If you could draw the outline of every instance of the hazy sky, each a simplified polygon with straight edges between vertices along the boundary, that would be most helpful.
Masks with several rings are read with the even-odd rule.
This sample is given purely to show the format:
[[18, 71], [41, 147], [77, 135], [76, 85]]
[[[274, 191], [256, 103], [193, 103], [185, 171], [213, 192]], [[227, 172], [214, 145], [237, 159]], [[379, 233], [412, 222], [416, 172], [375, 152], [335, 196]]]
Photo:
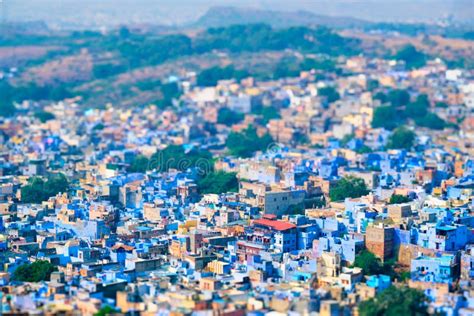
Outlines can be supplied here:
[[474, 20], [474, 0], [0, 0], [3, 15], [9, 20], [43, 20], [52, 25], [66, 25], [70, 27], [111, 25], [131, 23], [176, 24], [193, 21], [205, 13], [207, 9], [213, 6], [228, 6], [251, 7], [262, 9], [281, 10], [285, 11], [306, 10], [325, 15], [350, 16], [375, 21], [431, 21], [449, 16], [459, 20]]

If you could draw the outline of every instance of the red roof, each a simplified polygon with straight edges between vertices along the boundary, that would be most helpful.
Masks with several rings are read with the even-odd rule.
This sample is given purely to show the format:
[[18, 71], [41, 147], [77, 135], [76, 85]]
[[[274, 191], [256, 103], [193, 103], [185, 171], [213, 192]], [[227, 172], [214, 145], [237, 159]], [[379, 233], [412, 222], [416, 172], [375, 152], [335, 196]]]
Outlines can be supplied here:
[[278, 217], [274, 214], [264, 214], [262, 217], [262, 218], [272, 220], [276, 220], [277, 218]]
[[270, 227], [276, 230], [281, 231], [291, 229], [296, 227], [297, 226], [291, 223], [282, 221], [265, 219], [257, 219], [252, 222], [255, 224]]

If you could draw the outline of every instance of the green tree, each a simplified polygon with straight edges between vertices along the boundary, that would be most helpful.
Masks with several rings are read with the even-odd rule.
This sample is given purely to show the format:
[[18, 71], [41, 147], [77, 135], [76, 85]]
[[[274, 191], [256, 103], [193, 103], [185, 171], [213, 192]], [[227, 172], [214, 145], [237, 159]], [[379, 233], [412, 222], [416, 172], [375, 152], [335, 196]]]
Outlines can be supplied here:
[[331, 103], [340, 99], [340, 95], [339, 94], [335, 88], [331, 86], [329, 86], [327, 87], [319, 88], [318, 91], [318, 95], [322, 96], [327, 98], [327, 101]]
[[409, 103], [410, 99], [410, 95], [409, 94], [406, 90], [400, 89], [396, 89], [390, 91], [387, 96], [387, 100], [393, 107], [397, 107], [404, 106]]
[[282, 117], [281, 116], [279, 112], [276, 108], [272, 106], [267, 106], [269, 107], [262, 107], [261, 116], [262, 114], [264, 124], [267, 124], [270, 120], [274, 119], [278, 119]]
[[388, 98], [387, 94], [386, 94], [382, 92], [377, 92], [373, 97], [374, 100], [379, 100], [381, 104], [384, 104], [388, 102]]
[[372, 128], [384, 128], [388, 130], [392, 130], [396, 128], [400, 123], [400, 118], [398, 114], [397, 116], [397, 111], [394, 107], [390, 106], [380, 106], [375, 108], [373, 117], [372, 122]]
[[365, 195], [369, 193], [369, 191], [363, 179], [351, 176], [347, 176], [339, 180], [330, 190], [329, 194], [331, 201], [341, 201], [347, 198], [357, 198]]
[[422, 291], [406, 287], [398, 287], [392, 286], [376, 295], [376, 297], [360, 303], [359, 308], [359, 316], [394, 316], [405, 315], [418, 316], [429, 315], [427, 309], [428, 299]]
[[150, 159], [149, 166], [150, 170], [156, 169], [161, 172], [167, 171], [170, 169], [176, 169], [181, 171], [185, 171], [189, 168], [198, 168], [200, 172], [207, 173], [213, 170], [213, 163], [212, 154], [206, 150], [192, 149], [186, 152], [183, 146], [175, 145], [170, 145], [164, 149], [153, 154]]
[[389, 204], [398, 204], [410, 202], [412, 200], [408, 197], [403, 195], [396, 194], [394, 194], [390, 197]]
[[365, 145], [363, 145], [363, 146], [355, 150], [356, 153], [361, 154], [371, 153], [373, 150], [369, 146]]
[[232, 125], [236, 124], [240, 122], [244, 119], [244, 114], [235, 112], [228, 108], [224, 107], [220, 108], [218, 112], [218, 116], [217, 120], [219, 124]]
[[218, 194], [230, 192], [236, 192], [238, 189], [238, 181], [236, 177], [236, 173], [229, 173], [221, 171], [210, 173], [203, 177], [199, 179], [197, 183], [199, 192], [203, 194], [213, 193], [214, 194]]
[[313, 70], [318, 70], [326, 72], [335, 72], [337, 68], [336, 69], [336, 65], [335, 61], [329, 58], [319, 59], [310, 58], [306, 58], [301, 62], [300, 67], [300, 69], [306, 71]]
[[55, 118], [54, 114], [53, 114], [49, 112], [43, 111], [39, 111], [35, 113], [34, 116], [39, 119], [42, 123], [44, 123]]
[[101, 79], [113, 76], [118, 74], [127, 70], [123, 65], [119, 65], [110, 63], [106, 64], [100, 64], [94, 65], [92, 71], [94, 78]]
[[55, 271], [56, 267], [48, 261], [43, 260], [39, 260], [29, 264], [25, 264], [21, 265], [14, 271], [13, 275], [13, 279], [18, 281], [27, 282], [32, 282], [49, 281], [51, 273]]
[[389, 136], [387, 147], [390, 149], [409, 149], [413, 147], [415, 139], [415, 133], [412, 131], [403, 126], [402, 126], [398, 128]]
[[373, 91], [379, 88], [380, 84], [378, 80], [376, 79], [369, 79], [366, 84], [368, 92], [369, 91]]
[[13, 98], [13, 92], [14, 88], [9, 84], [7, 82], [3, 81], [4, 82], [0, 82], [0, 116], [5, 117], [9, 117], [14, 115], [16, 111], [16, 108], [13, 103], [14, 99]]
[[171, 82], [162, 84], [161, 85], [160, 89], [163, 95], [163, 97], [165, 100], [169, 100], [176, 99], [180, 96], [181, 92], [179, 87], [177, 83], [175, 82]]
[[14, 115], [16, 111], [16, 108], [13, 103], [9, 100], [0, 100], [0, 116], [3, 117], [10, 117]]
[[375, 256], [374, 254], [369, 251], [364, 249], [356, 256], [353, 266], [358, 267], [362, 269], [364, 274], [367, 275], [373, 275], [380, 274], [384, 273], [384, 268], [382, 263], [380, 259]]
[[233, 132], [230, 133], [226, 141], [226, 145], [232, 155], [240, 157], [249, 157], [253, 155], [256, 151], [265, 151], [268, 147], [273, 141], [273, 140], [269, 134], [266, 134], [261, 137], [258, 136], [256, 130], [253, 126], [249, 126], [248, 128], [239, 133]]
[[395, 55], [395, 59], [404, 61], [407, 68], [410, 69], [419, 68], [425, 65], [426, 64], [426, 60], [427, 58], [425, 54], [417, 50], [413, 45], [409, 44], [398, 50]]
[[[156, 105], [160, 108], [163, 109], [171, 105], [172, 105], [173, 99], [179, 99], [181, 92], [179, 87], [177, 83], [175, 82], [170, 82], [163, 84], [159, 83], [159, 89], [161, 93], [161, 98], [158, 99], [154, 101], [155, 105]], [[152, 83], [149, 84], [151, 85], [143, 84], [142, 85], [143, 88], [152, 88], [150, 87], [154, 84]]]
[[249, 72], [242, 70], [238, 70], [231, 66], [225, 67], [212, 67], [204, 70], [199, 73], [197, 77], [197, 84], [200, 86], [217, 86], [218, 81], [223, 80], [232, 79], [234, 78], [238, 80], [249, 76]]
[[120, 312], [112, 307], [108, 305], [105, 306], [103, 306], [98, 312], [93, 315], [96, 316], [103, 316], [112, 315]]
[[263, 106], [256, 109], [252, 112], [253, 114], [262, 116], [262, 122], [263, 124], [267, 124], [270, 120], [274, 119], [278, 119], [282, 117], [281, 116], [278, 109], [273, 106]]
[[133, 172], [144, 173], [148, 170], [149, 164], [149, 160], [146, 156], [140, 155], [139, 155], [135, 157], [134, 158], [128, 169], [129, 172]]
[[59, 193], [64, 193], [68, 191], [69, 187], [69, 183], [66, 177], [63, 173], [59, 173], [57, 174], [53, 174], [48, 177], [47, 180], [45, 184], [45, 193], [48, 198], [55, 195]]
[[275, 69], [273, 71], [273, 78], [276, 79], [284, 78], [289, 77], [295, 77], [299, 76], [301, 69], [302, 71], [301, 66], [299, 62], [297, 60], [289, 58], [283, 58], [275, 65]]
[[431, 129], [436, 130], [440, 130], [444, 129], [447, 125], [447, 123], [437, 115], [433, 113], [427, 113], [427, 114], [420, 118], [415, 119], [415, 122], [417, 126], [425, 127]]
[[417, 97], [416, 101], [412, 102], [411, 102], [406, 105], [405, 112], [406, 117], [410, 118], [415, 119], [425, 116], [428, 112], [429, 106], [429, 102], [428, 97], [424, 94], [422, 94]]
[[57, 173], [49, 176], [46, 181], [40, 177], [33, 177], [29, 180], [28, 184], [21, 188], [21, 198], [22, 202], [27, 203], [40, 203], [47, 200], [51, 197], [59, 193], [63, 193], [68, 191], [69, 187], [69, 183], [65, 175], [61, 173]]

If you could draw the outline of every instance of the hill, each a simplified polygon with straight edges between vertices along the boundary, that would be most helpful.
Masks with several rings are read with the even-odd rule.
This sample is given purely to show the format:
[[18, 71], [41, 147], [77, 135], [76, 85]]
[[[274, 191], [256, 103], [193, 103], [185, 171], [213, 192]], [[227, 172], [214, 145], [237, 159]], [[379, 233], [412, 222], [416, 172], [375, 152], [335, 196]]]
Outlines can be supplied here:
[[322, 25], [333, 28], [338, 28], [361, 27], [366, 26], [370, 22], [348, 17], [333, 17], [320, 15], [307, 11], [281, 11], [263, 10], [248, 8], [243, 8], [219, 6], [217, 7], [212, 7], [192, 25], [196, 27], [206, 28], [213, 27], [223, 27], [236, 24], [244, 24], [265, 23], [277, 28], [303, 25], [307, 26]]

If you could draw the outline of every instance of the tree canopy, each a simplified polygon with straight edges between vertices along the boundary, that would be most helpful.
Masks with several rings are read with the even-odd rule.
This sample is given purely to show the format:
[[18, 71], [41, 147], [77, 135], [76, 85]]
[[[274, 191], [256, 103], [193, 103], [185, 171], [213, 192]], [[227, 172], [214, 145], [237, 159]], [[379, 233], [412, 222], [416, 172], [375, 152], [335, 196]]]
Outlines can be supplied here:
[[236, 173], [229, 173], [221, 171], [210, 173], [201, 178], [197, 181], [198, 189], [200, 193], [205, 194], [211, 193], [215, 194], [219, 194], [229, 192], [236, 192], [238, 189], [238, 181], [236, 177]]
[[415, 119], [415, 122], [417, 126], [424, 127], [435, 130], [440, 130], [444, 129], [447, 125], [447, 123], [436, 114], [434, 113], [428, 113], [422, 117]]
[[403, 126], [402, 126], [398, 128], [390, 135], [387, 146], [390, 149], [409, 149], [413, 147], [415, 139], [415, 133], [407, 128]]
[[105, 316], [114, 314], [119, 313], [120, 313], [120, 311], [115, 309], [112, 307], [108, 305], [104, 306], [98, 311], [98, 312], [93, 315], [96, 316]]
[[406, 105], [405, 112], [406, 117], [414, 119], [425, 116], [428, 112], [429, 106], [429, 102], [428, 98], [426, 94], [420, 94], [414, 102], [411, 102]]
[[385, 268], [380, 259], [376, 257], [373, 253], [369, 251], [364, 249], [356, 256], [354, 261], [353, 266], [358, 267], [362, 269], [365, 275], [373, 275], [382, 274], [386, 272]]
[[334, 87], [329, 86], [327, 87], [319, 88], [318, 91], [318, 95], [325, 97], [326, 97], [328, 102], [332, 102], [336, 101], [340, 99], [340, 95], [339, 94]]
[[13, 279], [18, 281], [27, 282], [32, 282], [49, 281], [51, 273], [55, 271], [56, 267], [48, 261], [43, 260], [39, 260], [29, 264], [25, 264], [21, 265], [14, 271], [13, 275]]
[[376, 297], [360, 303], [359, 308], [359, 316], [388, 316], [409, 315], [418, 316], [429, 315], [427, 309], [428, 298], [419, 290], [406, 287], [398, 287], [392, 286], [376, 295]]
[[412, 200], [408, 197], [403, 195], [396, 194], [394, 194], [390, 197], [389, 204], [398, 204], [410, 202]]
[[401, 60], [405, 62], [406, 67], [409, 69], [419, 68], [425, 65], [426, 64], [426, 60], [427, 58], [425, 54], [417, 50], [413, 45], [410, 44], [403, 47], [399, 50], [396, 52], [395, 57], [397, 60]]
[[244, 119], [244, 114], [240, 113], [238, 113], [226, 107], [224, 107], [219, 109], [218, 114], [217, 122], [220, 124], [224, 124], [229, 126], [232, 125], [236, 124], [240, 122]]
[[400, 123], [400, 117], [397, 113], [397, 111], [394, 107], [390, 106], [380, 106], [375, 108], [373, 117], [372, 122], [372, 128], [384, 128], [388, 130], [392, 130], [396, 128]]
[[0, 116], [10, 116], [15, 113], [16, 109], [13, 103], [16, 102], [21, 102], [25, 100], [31, 100], [35, 101], [46, 100], [53, 100], [55, 101], [64, 99], [72, 96], [71, 92], [63, 85], [38, 85], [34, 83], [28, 83], [21, 86], [13, 86], [3, 80], [0, 84]]
[[22, 202], [27, 203], [40, 203], [47, 200], [51, 197], [59, 193], [64, 193], [68, 191], [69, 187], [69, 183], [65, 175], [61, 173], [51, 175], [45, 180], [40, 177], [33, 177], [29, 180], [28, 184], [21, 188], [21, 198]]
[[189, 168], [197, 168], [204, 173], [212, 171], [214, 165], [212, 155], [209, 151], [194, 148], [186, 152], [183, 146], [175, 145], [170, 145], [164, 149], [153, 154], [150, 159], [149, 166], [149, 170], [156, 169], [161, 172], [167, 171], [170, 169], [176, 169], [181, 171], [185, 171]]
[[407, 90], [401, 89], [394, 89], [396, 90], [391, 90], [387, 95], [387, 102], [391, 104], [394, 107], [404, 106], [410, 102], [410, 95]]
[[244, 78], [249, 76], [249, 72], [242, 70], [238, 70], [231, 66], [225, 67], [212, 67], [204, 70], [199, 73], [197, 77], [197, 84], [200, 86], [215, 86], [219, 80], [234, 79], [240, 80]]
[[49, 112], [43, 111], [39, 111], [35, 113], [34, 116], [39, 119], [42, 123], [44, 123], [55, 118], [54, 114], [53, 114]]
[[135, 157], [134, 158], [128, 169], [129, 172], [133, 172], [144, 173], [148, 170], [149, 166], [149, 160], [146, 156], [142, 155], [139, 155]]
[[351, 176], [348, 176], [341, 179], [330, 189], [329, 196], [332, 201], [341, 201], [347, 198], [355, 198], [363, 196], [369, 193], [369, 191], [363, 179]]
[[231, 132], [228, 137], [226, 141], [226, 145], [232, 155], [240, 157], [248, 157], [252, 156], [255, 152], [260, 151], [265, 151], [269, 145], [274, 141], [269, 134], [266, 134], [261, 137], [258, 136], [256, 129], [252, 126], [250, 126], [241, 132]]
[[263, 106], [256, 109], [258, 110], [253, 111], [253, 114], [260, 115], [261, 115], [263, 120], [263, 124], [267, 124], [271, 119], [277, 119], [281, 118], [281, 116], [278, 109], [273, 106]]

